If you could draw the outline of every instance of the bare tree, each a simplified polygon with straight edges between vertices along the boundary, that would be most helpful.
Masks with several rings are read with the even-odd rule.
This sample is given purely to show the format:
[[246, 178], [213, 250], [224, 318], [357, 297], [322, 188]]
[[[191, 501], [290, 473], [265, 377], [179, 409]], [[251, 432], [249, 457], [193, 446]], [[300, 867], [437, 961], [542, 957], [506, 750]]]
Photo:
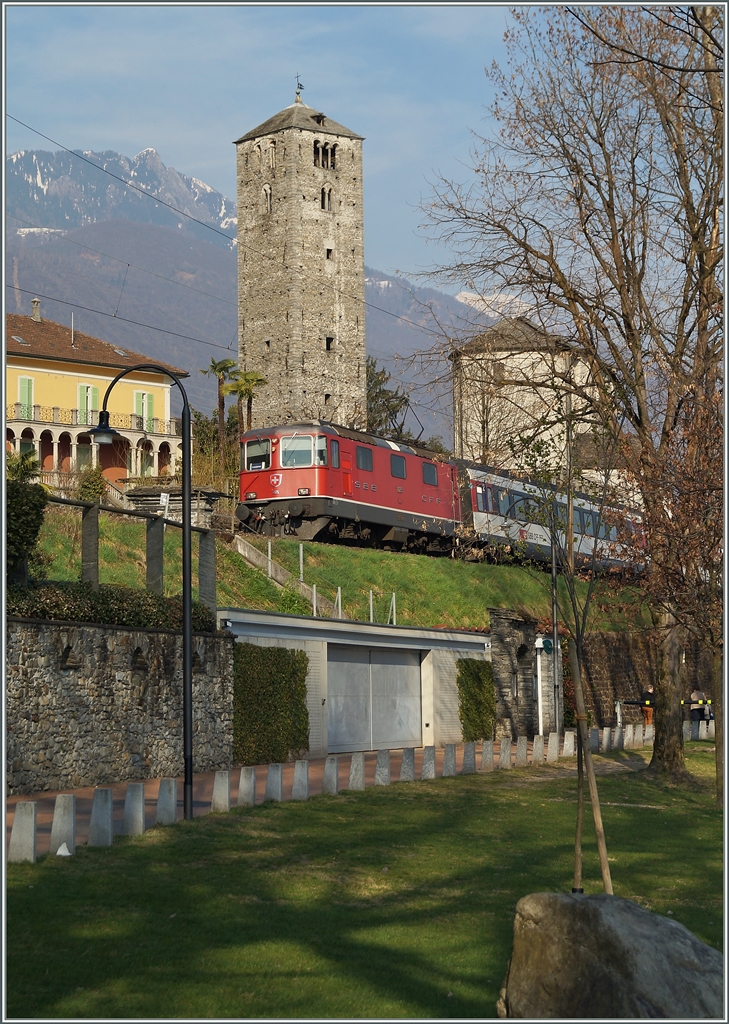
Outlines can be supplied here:
[[[636, 479], [646, 511], [648, 572], [672, 555], [650, 535], [651, 504], [656, 502], [663, 454], [670, 445], [682, 404], [690, 399], [694, 410], [713, 398], [719, 387], [722, 362], [723, 160], [720, 66], [705, 37], [723, 38], [723, 8], [703, 7], [693, 20], [678, 16], [679, 8], [663, 8], [660, 19], [637, 7], [581, 7], [579, 20], [566, 8], [513, 10], [514, 27], [507, 32], [508, 64], [488, 71], [498, 93], [492, 112], [499, 128], [495, 138], [481, 141], [475, 153], [475, 182], [467, 187], [441, 179], [424, 207], [432, 233], [451, 248], [453, 260], [435, 273], [455, 282], [472, 282], [484, 294], [502, 289], [530, 303], [544, 329], [571, 334], [575, 354], [590, 370], [585, 384], [558, 372], [554, 381], [619, 436], [621, 422], [633, 436], [638, 454]], [[658, 716], [666, 726], [658, 731], [652, 766], [667, 773], [683, 771], [678, 634], [680, 609], [661, 606], [659, 619], [664, 635], [658, 682]], [[633, 51], [631, 60], [615, 59], [621, 48]]]

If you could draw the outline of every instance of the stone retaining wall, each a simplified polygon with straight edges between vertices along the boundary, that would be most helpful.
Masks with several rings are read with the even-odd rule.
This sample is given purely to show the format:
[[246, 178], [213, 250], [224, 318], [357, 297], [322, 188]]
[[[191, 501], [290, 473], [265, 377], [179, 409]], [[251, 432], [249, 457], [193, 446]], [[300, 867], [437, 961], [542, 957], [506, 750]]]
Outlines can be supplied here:
[[[6, 679], [7, 782], [9, 793], [27, 793], [50, 789], [65, 789], [182, 774], [183, 770], [182, 735], [182, 634], [163, 631], [9, 618]], [[233, 637], [196, 634], [193, 643], [193, 719], [194, 765], [196, 772], [229, 767], [232, 760], [233, 726]]]

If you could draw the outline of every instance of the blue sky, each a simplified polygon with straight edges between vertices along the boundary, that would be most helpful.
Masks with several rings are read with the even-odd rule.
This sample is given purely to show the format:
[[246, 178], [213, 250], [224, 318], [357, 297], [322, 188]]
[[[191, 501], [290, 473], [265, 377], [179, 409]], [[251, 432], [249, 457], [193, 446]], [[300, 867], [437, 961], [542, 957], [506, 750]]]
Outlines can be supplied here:
[[[303, 100], [365, 137], [365, 256], [367, 264], [385, 272], [414, 273], [438, 259], [437, 250], [418, 236], [418, 202], [437, 172], [467, 182], [472, 131], [488, 134], [487, 108], [492, 96], [483, 68], [502, 56], [508, 10], [502, 5], [219, 5], [6, 5], [6, 111], [72, 149], [115, 150], [130, 156], [149, 146], [155, 148], [166, 165], [200, 178], [233, 199], [235, 195], [234, 140], [293, 101], [297, 71], [304, 85]], [[53, 148], [48, 142], [7, 120], [6, 150]]]

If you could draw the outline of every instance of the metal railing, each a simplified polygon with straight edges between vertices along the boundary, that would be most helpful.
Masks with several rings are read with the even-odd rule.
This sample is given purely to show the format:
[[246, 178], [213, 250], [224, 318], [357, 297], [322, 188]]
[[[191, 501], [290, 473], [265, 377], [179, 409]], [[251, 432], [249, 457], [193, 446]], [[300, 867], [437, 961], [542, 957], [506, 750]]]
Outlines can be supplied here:
[[[6, 405], [6, 421], [18, 421], [76, 426], [96, 426], [98, 422], [98, 410], [86, 410], [72, 409], [42, 405], [28, 405], [19, 402]], [[110, 426], [117, 429], [167, 436], [181, 436], [181, 421], [175, 418], [167, 420], [154, 417], [144, 417], [136, 414], [110, 413]]]

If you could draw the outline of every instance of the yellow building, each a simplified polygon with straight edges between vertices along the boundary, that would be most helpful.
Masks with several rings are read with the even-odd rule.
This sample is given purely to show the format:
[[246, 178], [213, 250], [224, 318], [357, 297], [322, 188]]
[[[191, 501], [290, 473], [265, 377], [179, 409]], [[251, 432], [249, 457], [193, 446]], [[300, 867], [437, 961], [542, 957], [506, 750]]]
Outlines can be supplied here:
[[180, 423], [171, 416], [170, 405], [172, 377], [155, 371], [137, 371], [119, 381], [109, 398], [110, 423], [123, 437], [111, 445], [93, 444], [87, 429], [98, 423], [98, 412], [108, 385], [122, 369], [146, 362], [155, 363], [183, 378], [189, 376], [188, 372], [41, 318], [39, 300], [34, 299], [32, 316], [9, 314], [6, 318], [6, 448], [11, 451], [35, 451], [42, 467], [42, 481], [62, 489], [69, 478], [87, 467], [101, 465], [105, 478], [115, 483], [128, 477], [174, 475], [181, 452]]

